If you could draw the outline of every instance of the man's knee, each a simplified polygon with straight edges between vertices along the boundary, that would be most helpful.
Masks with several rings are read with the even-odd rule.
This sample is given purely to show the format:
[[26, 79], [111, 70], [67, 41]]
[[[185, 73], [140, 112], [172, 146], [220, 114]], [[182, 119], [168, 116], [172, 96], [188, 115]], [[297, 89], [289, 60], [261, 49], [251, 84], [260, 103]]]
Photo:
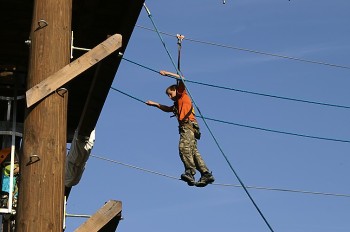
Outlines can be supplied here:
[[189, 156], [191, 154], [190, 149], [190, 147], [188, 146], [179, 146], [179, 149], [180, 155], [187, 156]]

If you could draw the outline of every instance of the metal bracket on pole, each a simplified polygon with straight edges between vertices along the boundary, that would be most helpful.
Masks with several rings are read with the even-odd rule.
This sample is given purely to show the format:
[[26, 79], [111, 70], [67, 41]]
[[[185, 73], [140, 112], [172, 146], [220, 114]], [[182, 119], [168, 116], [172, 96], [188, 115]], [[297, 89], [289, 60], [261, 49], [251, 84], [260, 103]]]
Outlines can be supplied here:
[[33, 31], [37, 31], [46, 27], [47, 25], [48, 27], [48, 22], [42, 19], [38, 21], [38, 27]]
[[56, 92], [60, 97], [64, 97], [64, 95], [69, 91], [65, 88], [60, 88], [56, 90]]
[[90, 51], [92, 49], [85, 48], [75, 47], [74, 45], [74, 41], [73, 32], [72, 30], [71, 37], [71, 59], [73, 59], [73, 49], [78, 50], [86, 51]]
[[29, 160], [26, 165], [27, 166], [35, 163], [39, 161], [40, 161], [40, 157], [37, 155], [31, 155], [29, 158]]

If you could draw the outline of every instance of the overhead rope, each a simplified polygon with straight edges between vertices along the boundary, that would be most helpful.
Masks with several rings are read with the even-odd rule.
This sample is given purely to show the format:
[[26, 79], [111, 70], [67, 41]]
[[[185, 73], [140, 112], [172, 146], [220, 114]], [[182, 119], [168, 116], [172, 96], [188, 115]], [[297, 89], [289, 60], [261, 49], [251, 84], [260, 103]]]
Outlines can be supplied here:
[[[339, 197], [343, 197], [350, 198], [350, 194], [341, 194], [337, 193], [321, 192], [310, 191], [300, 190], [289, 189], [275, 188], [258, 186], [254, 186], [248, 185], [246, 187], [251, 189], [262, 190], [273, 191], [282, 192], [299, 193], [304, 194], [319, 195], [328, 196]], [[171, 179], [182, 181], [182, 180], [177, 177], [166, 174], [159, 172], [143, 168], [133, 165], [107, 158], [97, 155], [93, 155], [91, 154], [90, 156], [95, 158], [98, 159], [110, 162], [116, 164], [135, 169], [141, 171], [161, 176]], [[212, 183], [211, 185], [221, 186], [228, 187], [235, 187], [242, 188], [242, 185], [230, 184]]]
[[[234, 88], [215, 85], [196, 81], [191, 81], [193, 80], [186, 79], [186, 82], [192, 83], [205, 86], [222, 89], [232, 91], [240, 92], [242, 93], [255, 95], [273, 98], [285, 100], [294, 101], [303, 103], [319, 105], [339, 108], [350, 109], [350, 106], [335, 104], [320, 102], [313, 101], [309, 100], [300, 99], [288, 97], [279, 96], [275, 95], [256, 92], [245, 90]], [[126, 61], [131, 63], [159, 74], [159, 71], [156, 70], [143, 65], [136, 62], [123, 57], [122, 59]], [[168, 76], [168, 77], [176, 79], [175, 77]]]
[[[272, 232], [273, 232], [273, 230], [271, 226], [258, 206], [250, 194], [248, 190], [245, 186], [243, 182], [240, 178], [235, 170], [227, 157], [223, 151], [216, 138], [209, 127], [205, 119], [203, 118], [202, 119], [203, 121], [211, 135], [222, 155], [226, 161], [230, 168], [233, 173], [242, 186], [248, 197], [264, 221], [265, 223], [271, 231]], [[144, 5], [144, 6], [153, 25], [156, 31], [168, 54], [170, 59], [173, 64], [175, 69], [176, 69], [178, 74], [183, 82], [184, 85], [187, 90], [188, 94], [190, 97], [199, 114], [203, 117], [202, 114], [199, 108], [193, 98], [189, 90], [186, 86], [183, 76], [182, 74], [181, 76], [180, 70], [177, 69], [171, 56], [161, 36], [158, 32], [158, 30], [152, 18], [152, 16], [149, 10], [145, 4]]]
[[[321, 65], [335, 67], [335, 68], [350, 69], [350, 67], [349, 66], [341, 65], [325, 62], [311, 60], [305, 59], [289, 56], [260, 51], [244, 48], [228, 45], [205, 41], [188, 38], [185, 40], [192, 42], [194, 42], [208, 45], [220, 47], [230, 49], [237, 50], [245, 52], [253, 53], [263, 55], [281, 58], [286, 59], [303, 62]], [[169, 36], [174, 37], [174, 35], [172, 34], [158, 31], [158, 32], [154, 29], [145, 27], [140, 25], [136, 25], [136, 27], [147, 30], [155, 32]]]
[[[200, 118], [221, 123], [228, 124], [236, 126], [242, 127], [259, 130], [264, 131], [289, 135], [295, 136], [308, 138], [322, 140], [337, 142], [350, 143], [350, 140], [346, 140], [340, 139], [331, 138], [316, 136], [302, 134], [289, 132], [282, 131], [264, 128], [246, 125], [217, 119], [206, 117], [205, 117], [202, 115], [198, 116], [198, 115], [195, 117], [200, 117]], [[133, 96], [124, 92], [113, 87], [110, 88], [120, 93], [130, 97], [140, 102], [144, 103], [146, 102]]]

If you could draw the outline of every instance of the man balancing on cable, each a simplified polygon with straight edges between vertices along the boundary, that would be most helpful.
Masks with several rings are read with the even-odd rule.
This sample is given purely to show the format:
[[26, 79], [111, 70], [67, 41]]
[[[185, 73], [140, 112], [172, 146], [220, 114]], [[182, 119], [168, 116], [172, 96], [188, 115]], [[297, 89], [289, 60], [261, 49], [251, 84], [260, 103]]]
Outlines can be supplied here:
[[[189, 186], [203, 187], [214, 182], [215, 179], [207, 167], [197, 148], [197, 141], [200, 137], [199, 127], [195, 117], [192, 103], [182, 80], [179, 80], [178, 85], [171, 85], [166, 89], [166, 93], [170, 99], [174, 101], [174, 106], [167, 106], [148, 100], [145, 104], [156, 107], [165, 112], [173, 112], [177, 118], [179, 123], [179, 132], [180, 136], [179, 145], [179, 154], [185, 168], [185, 172], [181, 176], [181, 180], [187, 182]], [[165, 71], [160, 71], [160, 74], [164, 76], [169, 76], [177, 78], [181, 78], [179, 75]], [[195, 182], [194, 174], [195, 175], [197, 170], [202, 174], [198, 182]]]

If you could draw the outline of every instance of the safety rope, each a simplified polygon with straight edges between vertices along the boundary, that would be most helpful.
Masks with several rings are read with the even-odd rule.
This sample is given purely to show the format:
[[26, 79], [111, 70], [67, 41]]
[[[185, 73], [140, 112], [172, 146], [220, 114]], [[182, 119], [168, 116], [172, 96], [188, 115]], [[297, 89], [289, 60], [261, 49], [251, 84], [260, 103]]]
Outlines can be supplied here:
[[177, 38], [178, 50], [178, 70], [181, 70], [180, 66], [181, 62], [181, 54], [182, 42], [184, 38], [184, 36], [179, 34], [177, 34]]
[[[180, 63], [181, 65], [181, 55], [182, 41], [184, 38], [184, 36], [179, 34], [177, 34], [177, 38], [178, 52], [178, 65], [177, 67], [180, 73], [181, 70], [180, 65], [181, 67]], [[179, 80], [180, 79], [176, 78], [176, 83], [178, 87], [179, 84]]]

